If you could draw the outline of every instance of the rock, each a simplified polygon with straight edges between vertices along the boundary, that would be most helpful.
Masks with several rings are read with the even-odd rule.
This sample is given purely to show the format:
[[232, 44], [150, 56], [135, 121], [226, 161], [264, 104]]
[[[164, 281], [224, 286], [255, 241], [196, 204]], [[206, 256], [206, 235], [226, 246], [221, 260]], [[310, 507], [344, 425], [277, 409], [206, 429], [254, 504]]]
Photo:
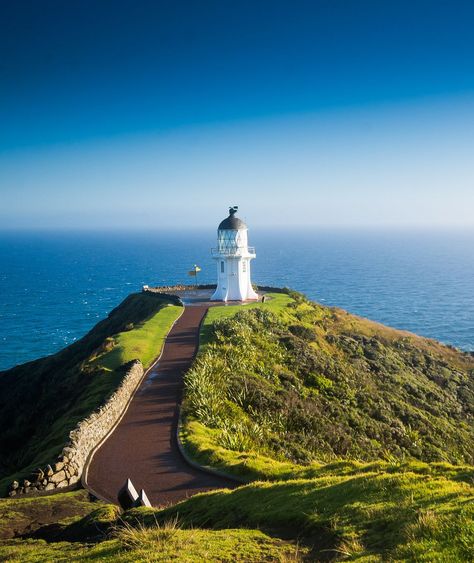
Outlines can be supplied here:
[[86, 460], [92, 447], [102, 439], [108, 428], [120, 415], [126, 402], [130, 396], [143, 373], [143, 368], [139, 360], [127, 364], [122, 384], [109, 399], [106, 404], [102, 406], [79, 423], [69, 434], [70, 438], [54, 463], [43, 468], [36, 468], [29, 479], [22, 480], [21, 484], [17, 481], [13, 481], [9, 487], [9, 496], [14, 496], [45, 489], [44, 490], [50, 491], [59, 487], [64, 487], [80, 481], [80, 477]]
[[44, 472], [41, 468], [37, 468], [33, 473], [34, 479], [36, 481], [42, 481], [44, 478]]
[[63, 456], [66, 456], [69, 460], [73, 459], [75, 452], [75, 451], [73, 448], [66, 446], [62, 451]]
[[62, 482], [60, 481], [64, 481], [66, 478], [65, 472], [62, 470], [58, 472], [51, 476], [50, 481], [51, 482], [56, 484]]

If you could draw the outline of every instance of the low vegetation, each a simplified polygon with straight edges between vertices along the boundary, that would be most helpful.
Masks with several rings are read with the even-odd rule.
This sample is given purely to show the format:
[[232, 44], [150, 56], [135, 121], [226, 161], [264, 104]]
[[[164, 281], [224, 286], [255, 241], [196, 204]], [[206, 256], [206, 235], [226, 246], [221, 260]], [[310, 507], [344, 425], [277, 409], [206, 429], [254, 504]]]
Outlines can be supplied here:
[[403, 459], [470, 464], [474, 463], [474, 360], [472, 356], [410, 334], [394, 330], [340, 311], [310, 302], [294, 293], [292, 302], [277, 310], [254, 309], [235, 311], [232, 317], [217, 318], [206, 331], [206, 347], [186, 377], [186, 396], [184, 406], [187, 424], [197, 421], [212, 432], [214, 446], [237, 452], [258, 453], [278, 461], [306, 464], [312, 462], [327, 463], [342, 459], [358, 460]]
[[84, 561], [149, 562], [165, 562], [174, 561], [199, 563], [203, 561], [214, 561], [283, 562], [298, 561], [308, 550], [258, 530], [238, 529], [214, 530], [183, 527], [177, 518], [167, 519], [151, 518], [145, 526], [132, 515], [118, 515], [117, 507], [97, 502], [89, 502], [85, 490], [72, 493], [61, 493], [50, 496], [20, 499], [0, 499], [0, 560], [21, 563]]
[[[158, 514], [163, 519], [178, 514], [187, 525], [224, 527], [249, 526], [303, 540], [311, 549], [310, 560], [405, 561], [465, 561], [474, 559], [474, 430], [474, 357], [436, 342], [374, 323], [337, 309], [319, 306], [292, 292], [288, 303], [272, 310], [239, 308], [208, 320], [204, 339], [206, 344], [187, 377], [181, 438], [189, 454], [200, 463], [254, 482], [237, 490], [197, 496]], [[156, 511], [141, 511], [141, 518], [157, 517]]]
[[99, 350], [96, 358], [90, 360], [87, 367], [99, 368], [112, 371], [135, 359], [139, 359], [146, 369], [153, 363], [160, 351], [170, 327], [176, 320], [183, 308], [175, 305], [168, 304], [161, 308], [146, 321], [139, 324], [127, 323], [126, 330], [108, 338], [104, 343], [103, 350]]
[[260, 310], [272, 312], [280, 315], [293, 300], [287, 292], [278, 292], [266, 294], [266, 302], [249, 303], [242, 305], [231, 305], [211, 307], [208, 312], [201, 327], [200, 340], [200, 350], [203, 351], [208, 343], [214, 339], [214, 323], [232, 318], [238, 313], [242, 311], [251, 311]]
[[277, 480], [308, 479], [330, 475], [357, 475], [370, 471], [392, 473], [403, 473], [408, 472], [435, 477], [439, 476], [456, 480], [462, 480], [466, 482], [474, 482], [474, 467], [470, 465], [454, 465], [444, 462], [425, 462], [414, 460], [398, 460], [392, 457], [390, 461], [381, 460], [368, 463], [355, 460], [340, 460], [329, 463], [323, 463], [313, 462], [305, 464], [297, 464], [287, 460], [279, 460], [255, 451], [237, 451], [226, 448], [217, 443], [219, 431], [210, 429], [196, 421], [188, 421], [181, 430], [181, 439], [184, 444], [189, 455], [203, 466], [208, 466], [234, 476], [243, 482], [247, 482], [255, 480]]
[[419, 474], [408, 471], [387, 473], [367, 466], [366, 471], [353, 475], [327, 475], [312, 479], [298, 479], [281, 482], [258, 482], [230, 491], [218, 491], [197, 496], [163, 511], [140, 509], [127, 516], [150, 524], [155, 518], [168, 519], [178, 515], [184, 525], [223, 528], [245, 527], [256, 528], [286, 537], [297, 538], [310, 551], [309, 560], [394, 561], [472, 561], [474, 554], [474, 488], [472, 484], [439, 475]]
[[95, 510], [98, 506], [90, 502], [88, 493], [83, 490], [73, 492], [37, 497], [28, 497], [9, 499], [0, 499], [0, 541], [35, 534], [41, 529], [55, 527], [55, 534], [61, 528], [78, 521]]
[[119, 516], [116, 507], [98, 502], [88, 502], [84, 491], [18, 500], [0, 499], [4, 535], [0, 543], [0, 560], [15, 562], [114, 560], [120, 562], [147, 561], [256, 561], [328, 561], [345, 560], [366, 562], [399, 561], [471, 561], [474, 554], [474, 489], [471, 477], [448, 466], [429, 471], [430, 463], [406, 468], [402, 471], [382, 465], [368, 464], [354, 468], [349, 465], [322, 469], [318, 477], [280, 481], [256, 482], [231, 491], [216, 491], [198, 495], [166, 509], [132, 509]]
[[[298, 293], [272, 293], [268, 302], [249, 305], [211, 308], [202, 327], [200, 352], [187, 377], [180, 436], [188, 454], [200, 463], [239, 477], [245, 484], [235, 489], [203, 493], [168, 508], [136, 508], [119, 515], [114, 506], [89, 501], [84, 491], [36, 498], [0, 500], [0, 560], [13, 561], [212, 561], [465, 561], [474, 560], [474, 357], [441, 344], [308, 301]], [[120, 375], [120, 365], [137, 356], [147, 364], [179, 310], [144, 298], [128, 303], [122, 311], [109, 316], [122, 321], [104, 330], [94, 345], [86, 346], [81, 361], [65, 365], [80, 366], [80, 377], [100, 380]], [[85, 396], [65, 388], [63, 393], [72, 393], [71, 411]], [[106, 385], [97, 395], [107, 396]]]
[[13, 479], [29, 473], [36, 467], [45, 465], [55, 459], [66, 442], [71, 429], [103, 403], [117, 387], [123, 376], [122, 366], [132, 359], [140, 359], [146, 368], [158, 354], [167, 331], [183, 309], [157, 293], [132, 294], [103, 321], [99, 323], [83, 338], [54, 355], [34, 361], [0, 373], [0, 487], [0, 494], [4, 494], [6, 486]]

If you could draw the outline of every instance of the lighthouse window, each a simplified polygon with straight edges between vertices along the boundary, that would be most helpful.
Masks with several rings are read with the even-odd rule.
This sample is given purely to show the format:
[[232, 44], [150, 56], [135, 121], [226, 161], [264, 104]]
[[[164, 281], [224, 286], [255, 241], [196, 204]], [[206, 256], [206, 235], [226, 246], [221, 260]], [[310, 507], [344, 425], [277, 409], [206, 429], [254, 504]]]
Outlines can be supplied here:
[[224, 273], [224, 261], [221, 261], [221, 273]]
[[242, 262], [242, 271], [245, 272], [247, 271], [247, 264], [244, 260], [244, 262]]

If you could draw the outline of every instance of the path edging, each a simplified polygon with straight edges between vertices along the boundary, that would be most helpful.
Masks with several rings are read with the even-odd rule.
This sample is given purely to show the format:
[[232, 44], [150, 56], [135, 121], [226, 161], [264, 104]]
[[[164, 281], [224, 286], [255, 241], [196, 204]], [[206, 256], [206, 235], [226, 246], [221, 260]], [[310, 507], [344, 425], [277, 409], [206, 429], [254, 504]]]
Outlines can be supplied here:
[[[243, 478], [225, 472], [206, 465], [202, 465], [196, 461], [187, 453], [184, 445], [181, 439], [181, 429], [183, 428], [182, 411], [182, 399], [179, 405], [179, 415], [176, 433], [176, 439], [179, 452], [186, 463], [195, 469], [202, 471], [206, 473], [238, 482], [242, 484], [248, 484], [250, 481]], [[193, 364], [199, 352], [200, 346], [200, 338], [202, 325], [208, 314], [209, 309], [208, 309], [200, 322], [198, 330], [198, 343], [192, 362]]]
[[186, 452], [185, 447], [181, 440], [180, 431], [182, 427], [181, 407], [180, 411], [176, 436], [178, 449], [181, 455], [187, 464], [196, 469], [206, 473], [231, 480], [235, 481], [242, 484], [248, 484], [252, 481], [243, 478], [214, 468], [206, 465], [202, 465], [190, 457], [190, 455]]

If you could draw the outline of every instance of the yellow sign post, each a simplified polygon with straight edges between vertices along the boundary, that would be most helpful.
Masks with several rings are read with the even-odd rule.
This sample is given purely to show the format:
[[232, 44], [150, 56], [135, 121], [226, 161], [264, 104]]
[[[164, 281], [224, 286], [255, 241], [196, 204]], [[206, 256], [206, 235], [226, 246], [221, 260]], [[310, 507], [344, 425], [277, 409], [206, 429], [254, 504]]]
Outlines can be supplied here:
[[198, 284], [198, 278], [197, 274], [201, 271], [201, 268], [195, 264], [193, 268], [193, 269], [188, 272], [188, 275], [196, 278], [196, 287]]

